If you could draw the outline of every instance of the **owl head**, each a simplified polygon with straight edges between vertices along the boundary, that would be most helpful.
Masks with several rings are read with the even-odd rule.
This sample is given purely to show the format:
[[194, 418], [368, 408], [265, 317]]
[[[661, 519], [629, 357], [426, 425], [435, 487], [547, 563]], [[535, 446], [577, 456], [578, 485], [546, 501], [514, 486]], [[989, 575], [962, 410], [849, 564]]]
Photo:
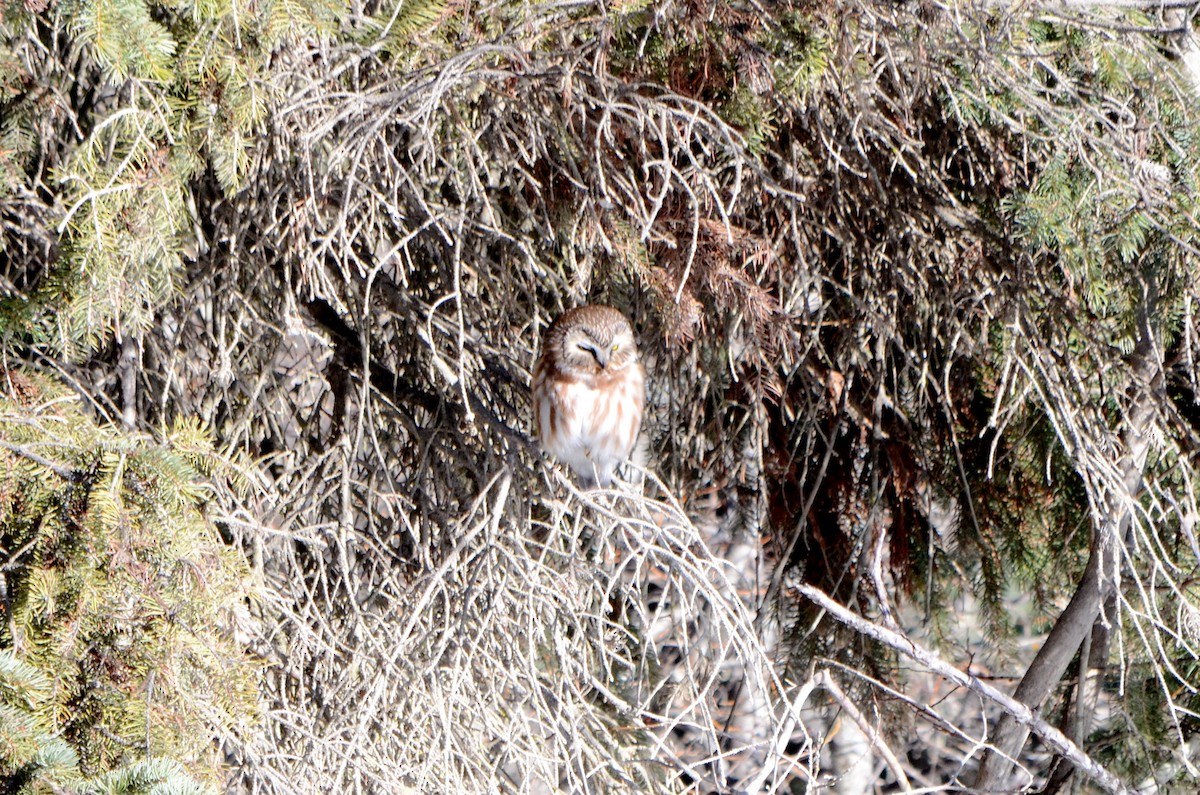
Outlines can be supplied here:
[[572, 374], [599, 377], [606, 374], [614, 375], [637, 363], [638, 355], [632, 328], [624, 315], [614, 308], [600, 305], [588, 305], [569, 310], [558, 317], [546, 331], [543, 351], [555, 358], [557, 367]]

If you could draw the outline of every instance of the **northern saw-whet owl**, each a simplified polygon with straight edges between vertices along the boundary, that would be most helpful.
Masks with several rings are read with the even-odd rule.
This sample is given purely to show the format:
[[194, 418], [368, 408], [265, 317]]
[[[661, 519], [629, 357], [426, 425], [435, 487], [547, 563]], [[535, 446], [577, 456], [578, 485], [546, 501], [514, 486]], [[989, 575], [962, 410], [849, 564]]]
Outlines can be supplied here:
[[537, 434], [544, 449], [575, 472], [584, 486], [596, 483], [605, 488], [611, 484], [616, 467], [630, 456], [638, 436], [645, 404], [645, 376], [630, 323], [620, 311], [608, 306], [588, 305], [565, 311], [546, 329], [539, 358], [533, 371], [532, 396]]

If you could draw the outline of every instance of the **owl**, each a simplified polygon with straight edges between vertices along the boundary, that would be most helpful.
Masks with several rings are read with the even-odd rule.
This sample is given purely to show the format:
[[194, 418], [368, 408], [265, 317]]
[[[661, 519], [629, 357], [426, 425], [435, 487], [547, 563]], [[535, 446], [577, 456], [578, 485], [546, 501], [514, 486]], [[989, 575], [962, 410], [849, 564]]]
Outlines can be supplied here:
[[620, 311], [607, 306], [587, 305], [564, 312], [546, 329], [540, 356], [533, 371], [532, 398], [537, 434], [544, 449], [573, 470], [585, 486], [595, 483], [605, 487], [611, 484], [615, 468], [632, 453], [639, 431], [645, 403], [645, 380], [630, 323]]

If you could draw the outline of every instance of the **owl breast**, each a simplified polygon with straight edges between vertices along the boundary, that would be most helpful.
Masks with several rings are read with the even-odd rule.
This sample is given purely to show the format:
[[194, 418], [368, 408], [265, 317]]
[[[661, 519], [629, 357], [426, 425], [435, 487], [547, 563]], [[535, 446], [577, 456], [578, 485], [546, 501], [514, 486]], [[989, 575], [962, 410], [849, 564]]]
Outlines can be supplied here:
[[644, 405], [644, 376], [641, 364], [636, 362], [619, 373], [605, 374], [593, 379], [548, 376], [543, 372], [536, 373], [534, 391], [542, 396], [537, 403], [536, 418], [539, 436], [545, 449], [568, 466], [584, 481], [597, 481], [602, 487], [610, 485], [616, 467], [631, 454], [639, 431]]

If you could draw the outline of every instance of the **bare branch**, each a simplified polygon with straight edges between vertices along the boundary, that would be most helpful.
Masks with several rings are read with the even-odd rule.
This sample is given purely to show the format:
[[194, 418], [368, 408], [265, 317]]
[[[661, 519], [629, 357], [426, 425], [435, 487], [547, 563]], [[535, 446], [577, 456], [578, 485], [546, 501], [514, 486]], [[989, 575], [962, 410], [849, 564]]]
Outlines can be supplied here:
[[938, 675], [955, 684], [965, 687], [997, 704], [1020, 725], [1030, 730], [1108, 792], [1118, 795], [1133, 795], [1133, 791], [1110, 772], [1086, 754], [1060, 731], [1046, 722], [1027, 706], [975, 677], [943, 661], [937, 653], [919, 646], [912, 639], [862, 618], [831, 599], [821, 591], [809, 585], [801, 585], [798, 589], [802, 594], [845, 625], [911, 658]]

